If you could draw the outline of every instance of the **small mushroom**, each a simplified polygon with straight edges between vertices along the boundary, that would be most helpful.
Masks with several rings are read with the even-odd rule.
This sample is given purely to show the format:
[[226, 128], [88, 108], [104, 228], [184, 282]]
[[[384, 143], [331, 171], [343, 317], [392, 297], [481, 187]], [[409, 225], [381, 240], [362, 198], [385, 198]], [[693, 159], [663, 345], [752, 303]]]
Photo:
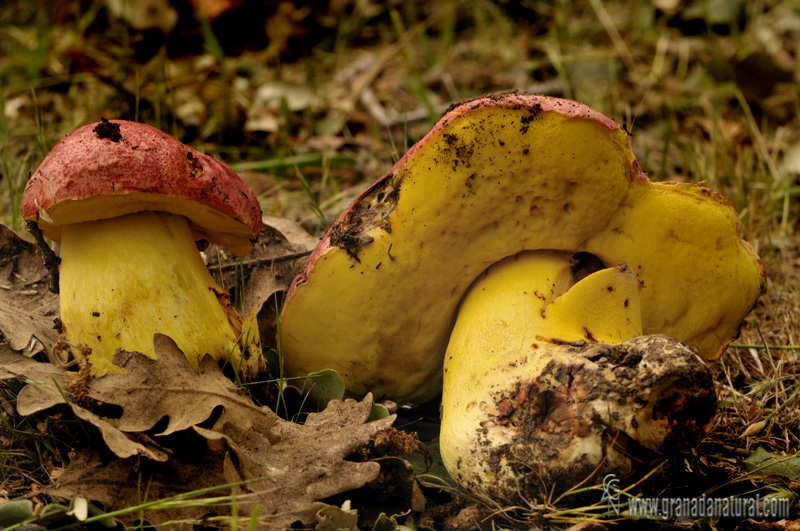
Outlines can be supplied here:
[[338, 370], [351, 391], [404, 401], [427, 401], [442, 391], [441, 456], [454, 478], [472, 491], [511, 501], [561, 492], [600, 472], [627, 474], [654, 455], [694, 443], [705, 434], [715, 413], [715, 392], [706, 362], [715, 361], [738, 334], [741, 323], [765, 288], [765, 268], [749, 244], [741, 239], [739, 218], [724, 197], [700, 185], [649, 181], [636, 163], [625, 129], [596, 111], [573, 101], [508, 92], [455, 105], [386, 175], [367, 189], [333, 224], [290, 287], [281, 315], [281, 338], [286, 374], [300, 376], [326, 367]]
[[253, 314], [244, 321], [229, 302], [229, 294], [216, 284], [205, 267], [195, 242], [205, 240], [225, 245], [237, 256], [248, 254], [261, 228], [261, 209], [253, 193], [232, 170], [220, 162], [181, 143], [153, 127], [133, 122], [105, 120], [76, 129], [54, 147], [28, 181], [22, 200], [22, 217], [30, 223], [36, 223], [44, 236], [60, 243], [61, 260], [59, 285], [62, 328], [68, 341], [90, 346], [91, 372], [97, 376], [121, 370], [111, 363], [116, 349], [135, 350], [154, 358], [153, 334], [167, 334], [177, 343], [195, 369], [205, 353], [222, 362], [229, 360], [243, 377], [249, 378], [266, 369]]

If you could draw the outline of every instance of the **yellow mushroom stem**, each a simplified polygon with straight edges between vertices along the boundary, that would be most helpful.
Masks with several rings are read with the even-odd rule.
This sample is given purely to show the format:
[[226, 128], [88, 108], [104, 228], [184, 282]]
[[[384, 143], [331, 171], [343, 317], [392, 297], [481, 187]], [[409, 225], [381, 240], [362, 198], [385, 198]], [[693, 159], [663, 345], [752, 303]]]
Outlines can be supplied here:
[[113, 218], [63, 226], [61, 243], [60, 294], [61, 316], [65, 337], [74, 344], [83, 343], [92, 349], [88, 359], [94, 376], [122, 370], [111, 363], [117, 349], [137, 351], [155, 359], [153, 340], [155, 332], [169, 336], [185, 354], [191, 366], [196, 370], [200, 359], [207, 354], [222, 362], [229, 361], [243, 377], [253, 376], [265, 368], [254, 314], [243, 321], [231, 304], [227, 293], [217, 285], [206, 268], [196, 247], [189, 223], [185, 217], [161, 212], [141, 212]]
[[471, 287], [460, 306], [445, 358], [440, 449], [445, 466], [459, 484], [479, 494], [514, 503], [561, 493], [587, 480], [598, 484], [607, 472], [622, 478], [658, 454], [693, 444], [706, 432], [715, 414], [716, 398], [710, 372], [696, 352], [673, 338], [660, 335], [643, 336], [638, 279], [626, 265], [601, 270], [574, 284], [572, 255], [563, 252], [535, 251], [512, 256], [490, 267]]

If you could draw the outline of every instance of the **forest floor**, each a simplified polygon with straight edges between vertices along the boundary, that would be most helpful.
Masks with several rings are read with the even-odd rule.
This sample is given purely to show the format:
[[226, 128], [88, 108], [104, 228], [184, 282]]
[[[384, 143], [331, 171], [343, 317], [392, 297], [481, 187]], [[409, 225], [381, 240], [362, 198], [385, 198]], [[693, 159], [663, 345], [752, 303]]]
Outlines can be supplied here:
[[[796, 457], [800, 442], [800, 233], [800, 4], [795, 0], [653, 0], [649, 2], [614, 0], [497, 1], [333, 0], [322, 2], [253, 2], [230, 0], [151, 0], [147, 2], [6, 0], [0, 12], [0, 222], [30, 241], [18, 210], [27, 178], [48, 152], [69, 130], [105, 118], [146, 122], [233, 167], [255, 191], [264, 212], [293, 220], [317, 237], [366, 186], [385, 173], [409, 147], [422, 138], [451, 104], [489, 93], [517, 90], [578, 100], [626, 126], [639, 164], [652, 180], [700, 183], [725, 195], [741, 219], [742, 235], [763, 259], [768, 275], [767, 290], [743, 325], [741, 336], [713, 368], [720, 407], [712, 432], [697, 448], [669, 460], [637, 492], [663, 497], [753, 495], [790, 499], [791, 512], [783, 522], [742, 519], [632, 522], [603, 516], [606, 507], [574, 508], [545, 503], [517, 510], [487, 509], [454, 492], [424, 487], [425, 511], [413, 511], [411, 505], [376, 508], [403, 522], [442, 529], [564, 527], [600, 518], [608, 528], [669, 528], [761, 530], [800, 529], [800, 458]], [[38, 507], [57, 499], [38, 493], [59, 478], [84, 442], [70, 414], [24, 417], [14, 407], [22, 381], [9, 379], [2, 384], [0, 500], [32, 499]], [[420, 437], [429, 446], [435, 444], [436, 404], [407, 413], [425, 419]], [[375, 517], [360, 526], [377, 526]]]

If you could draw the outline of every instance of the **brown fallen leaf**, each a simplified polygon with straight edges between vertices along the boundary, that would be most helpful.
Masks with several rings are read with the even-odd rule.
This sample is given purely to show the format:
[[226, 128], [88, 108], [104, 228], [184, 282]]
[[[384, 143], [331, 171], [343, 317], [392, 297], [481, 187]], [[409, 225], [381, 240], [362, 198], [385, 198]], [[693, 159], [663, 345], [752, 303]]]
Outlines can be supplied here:
[[[304, 425], [284, 421], [267, 408], [254, 405], [225, 375], [210, 356], [202, 360], [197, 374], [191, 369], [185, 357], [170, 338], [156, 334], [154, 342], [157, 361], [136, 352], [118, 352], [113, 361], [128, 371], [124, 374], [108, 374], [100, 378], [80, 378], [74, 371], [42, 369], [45, 364], [21, 361], [16, 353], [0, 350], [0, 360], [18, 368], [7, 373], [12, 377], [39, 378], [19, 392], [16, 408], [25, 416], [63, 403], [66, 396], [75, 415], [98, 428], [107, 446], [118, 458], [106, 465], [81, 461], [71, 464], [48, 493], [68, 498], [78, 493], [104, 504], [108, 511], [136, 504], [130, 491], [122, 497], [119, 487], [101, 486], [96, 482], [113, 466], [119, 475], [130, 477], [132, 469], [147, 470], [157, 479], [164, 497], [188, 491], [182, 476], [192, 474], [198, 458], [217, 483], [254, 482], [232, 489], [240, 515], [259, 507], [261, 529], [284, 529], [296, 522], [311, 526], [325, 498], [364, 486], [379, 475], [380, 465], [374, 462], [354, 462], [346, 459], [391, 425], [395, 416], [366, 423], [373, 405], [370, 394], [362, 401], [332, 401], [323, 412], [309, 415]], [[174, 516], [161, 513], [146, 517], [152, 522], [164, 522]], [[173, 481], [159, 468], [158, 461], [170, 470], [179, 470]], [[219, 414], [212, 428], [199, 426]], [[116, 406], [113, 417], [102, 416], [111, 406]], [[139, 455], [149, 460], [124, 459]], [[229, 514], [226, 507], [218, 508], [221, 514]], [[75, 404], [78, 398], [86, 407]]]
[[[267, 434], [243, 428], [221, 418], [213, 429], [194, 428], [211, 443], [198, 460], [196, 447], [192, 456], [175, 454], [164, 463], [115, 459], [109, 462], [90, 452], [82, 452], [52, 486], [44, 488], [43, 493], [68, 499], [80, 494], [89, 499], [103, 504], [108, 512], [141, 503], [143, 490], [148, 491], [147, 500], [158, 500], [186, 493], [189, 485], [193, 491], [233, 483], [247, 483], [232, 489], [224, 488], [206, 496], [234, 495], [238, 514], [246, 518], [258, 508], [258, 529], [289, 529], [292, 524], [312, 525], [319, 510], [328, 505], [320, 501], [334, 495], [361, 488], [378, 477], [381, 467], [377, 462], [354, 462], [344, 459], [368, 443], [374, 434], [389, 427], [394, 418], [365, 423], [372, 405], [371, 396], [359, 403], [352, 400], [331, 402], [325, 411], [309, 416], [311, 424], [301, 425], [279, 420]], [[180, 518], [197, 519], [213, 510], [220, 515], [230, 515], [229, 504], [222, 503], [218, 506], [194, 508], [176, 505], [169, 510], [145, 510], [143, 518], [155, 525]], [[121, 518], [123, 523], [132, 524], [133, 515]]]
[[300, 224], [293, 220], [285, 217], [265, 213], [261, 215], [264, 224], [277, 230], [284, 236], [291, 246], [296, 246], [303, 250], [312, 250], [319, 243], [319, 238], [313, 236], [306, 231]]
[[54, 320], [58, 315], [58, 296], [50, 292], [48, 288], [49, 273], [45, 267], [41, 251], [37, 246], [22, 239], [7, 227], [0, 225], [0, 332], [15, 350], [31, 354], [44, 350], [49, 357], [52, 353], [52, 347], [58, 340], [58, 333], [54, 328]]
[[168, 418], [168, 424], [158, 435], [166, 435], [190, 428], [207, 420], [217, 407], [223, 407], [226, 413], [245, 425], [264, 430], [269, 429], [278, 417], [267, 408], [255, 405], [232, 381], [225, 377], [216, 361], [208, 355], [201, 360], [198, 372], [194, 372], [182, 352], [170, 337], [156, 334], [154, 338], [154, 348], [158, 359], [154, 360], [137, 352], [118, 352], [114, 358], [114, 363], [127, 370], [127, 374], [109, 374], [103, 377], [90, 380], [88, 384], [88, 397], [101, 402], [118, 406], [124, 411], [116, 423], [120, 430], [127, 432], [141, 432], [151, 429], [163, 418]]
[[368, 395], [360, 403], [352, 400], [330, 402], [324, 411], [309, 415], [304, 425], [283, 421], [277, 423], [266, 433], [244, 428], [222, 415], [212, 430], [194, 428], [197, 432], [212, 441], [224, 441], [236, 459], [225, 458], [225, 475], [228, 482], [237, 482], [265, 477], [264, 481], [249, 483], [233, 490], [247, 496], [239, 505], [240, 514], [249, 514], [255, 507], [259, 508], [260, 521], [264, 529], [287, 529], [297, 522], [307, 527], [315, 522], [317, 512], [326, 505], [318, 500], [362, 487], [378, 477], [381, 466], [376, 462], [355, 462], [344, 459], [367, 444], [378, 433], [389, 428], [394, 420], [394, 416], [367, 423], [372, 406], [372, 396]]
[[[268, 433], [260, 433], [252, 429], [244, 429], [221, 418], [213, 429], [194, 428], [210, 442], [205, 449], [195, 447], [189, 455], [173, 454], [166, 463], [116, 459], [109, 461], [96, 452], [80, 451], [54, 485], [42, 489], [42, 493], [67, 499], [80, 495], [104, 505], [106, 512], [142, 504], [144, 491], [148, 502], [178, 496], [183, 499], [235, 496], [233, 503], [218, 499], [215, 504], [203, 503], [196, 506], [174, 502], [169, 509], [149, 508], [143, 511], [143, 519], [156, 526], [181, 519], [197, 520], [211, 513], [229, 517], [232, 504], [244, 520], [240, 525], [250, 524], [249, 516], [258, 510], [257, 529], [284, 530], [299, 522], [303, 527], [313, 527], [318, 511], [328, 505], [319, 500], [360, 488], [378, 477], [381, 467], [377, 462], [353, 462], [345, 459], [371, 440], [373, 435], [391, 424], [393, 417], [365, 424], [372, 404], [370, 396], [359, 402], [352, 400], [331, 402], [325, 411], [309, 416], [311, 424], [301, 425], [279, 420]], [[198, 496], [187, 496], [187, 491], [206, 489], [231, 483], [242, 483], [239, 487], [218, 489]], [[140, 516], [139, 512], [118, 517], [124, 524], [132, 525]]]
[[[69, 500], [81, 495], [92, 501], [101, 503], [107, 510], [135, 507], [144, 502], [162, 500], [194, 490], [208, 489], [226, 484], [222, 473], [222, 456], [209, 453], [195, 459], [172, 459], [165, 463], [158, 463], [145, 460], [135, 463], [131, 460], [114, 459], [110, 461], [99, 451], [82, 449], [76, 452], [67, 468], [53, 485], [42, 487], [40, 493]], [[167, 510], [148, 509], [142, 513], [123, 514], [115, 518], [131, 529], [141, 517], [152, 525], [159, 525], [169, 521], [198, 521], [210, 513], [225, 514], [229, 511], [224, 502], [218, 504], [174, 504]], [[230, 493], [230, 489], [224, 488], [208, 492], [204, 497], [223, 496]]]
[[243, 286], [242, 312], [247, 313], [251, 307], [255, 308], [263, 348], [276, 348], [276, 309], [275, 296], [285, 291], [294, 277], [300, 270], [306, 258], [318, 243], [318, 239], [310, 235], [295, 221], [278, 216], [262, 214], [262, 230], [252, 252], [241, 261], [242, 268], [237, 271], [239, 261], [229, 254], [226, 249], [212, 245], [205, 251], [207, 267], [218, 282], [234, 295]]
[[[169, 418], [165, 429], [155, 436], [163, 436], [190, 428], [207, 420], [217, 407], [223, 407], [229, 417], [243, 425], [265, 431], [279, 418], [267, 408], [257, 406], [239, 391], [231, 381], [225, 377], [215, 360], [207, 356], [201, 362], [197, 374], [191, 369], [184, 355], [170, 338], [156, 333], [154, 345], [157, 361], [137, 352], [119, 351], [114, 358], [115, 364], [126, 369], [127, 374], [108, 374], [100, 378], [87, 379], [81, 393], [81, 400], [89, 399], [103, 404], [118, 406], [122, 412], [120, 418], [106, 418], [96, 415], [72, 402], [71, 406], [77, 417], [94, 425], [100, 430], [109, 449], [119, 457], [124, 458], [139, 454], [160, 461], [166, 460], [166, 454], [151, 444], [142, 444], [133, 434], [147, 432], [164, 418]], [[21, 390], [17, 399], [17, 410], [22, 415], [29, 415], [65, 402], [62, 394], [71, 386], [66, 379], [70, 373], [63, 371], [49, 379], [30, 384]]]
[[64, 369], [55, 366], [49, 363], [43, 363], [24, 355], [13, 349], [12, 345], [3, 342], [0, 346], [0, 381], [18, 378], [22, 378], [39, 381], [61, 376], [65, 373]]
[[125, 433], [116, 427], [112, 420], [107, 420], [82, 407], [72, 404], [71, 408], [76, 417], [96, 427], [100, 432], [107, 447], [112, 450], [115, 455], [122, 458], [141, 456], [157, 461], [163, 462], [168, 460], [169, 454], [147, 435], [139, 433]]

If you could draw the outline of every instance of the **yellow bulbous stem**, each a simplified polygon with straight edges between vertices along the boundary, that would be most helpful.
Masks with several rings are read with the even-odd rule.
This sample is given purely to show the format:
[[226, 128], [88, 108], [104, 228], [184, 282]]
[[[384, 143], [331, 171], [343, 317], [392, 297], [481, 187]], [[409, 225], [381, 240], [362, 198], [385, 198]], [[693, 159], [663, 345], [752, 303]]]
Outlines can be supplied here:
[[440, 450], [444, 464], [452, 476], [461, 483], [468, 477], [478, 475], [476, 470], [466, 466], [475, 444], [475, 432], [491, 407], [491, 395], [511, 387], [528, 372], [536, 369], [545, 359], [539, 356], [535, 323], [541, 322], [543, 313], [549, 304], [572, 285], [571, 255], [566, 253], [539, 251], [516, 255], [495, 264], [476, 280], [461, 303], [445, 356], [444, 369]]
[[[154, 359], [153, 335], [158, 332], [173, 339], [194, 369], [206, 353], [220, 361], [230, 359], [236, 367], [243, 357], [238, 342], [242, 320], [231, 306], [223, 289], [218, 286], [207, 270], [195, 245], [188, 221], [185, 217], [159, 212], [142, 212], [104, 220], [68, 225], [63, 228], [61, 244], [60, 290], [61, 317], [65, 335], [70, 342], [86, 344], [92, 350], [89, 356], [92, 374], [96, 376], [121, 371], [112, 362], [116, 349], [138, 351]], [[257, 327], [250, 326], [249, 340], [258, 334]], [[252, 358], [256, 361], [261, 358], [260, 349]]]
[[455, 371], [450, 377], [456, 378], [463, 374], [474, 373], [477, 368], [493, 366], [497, 361], [509, 355], [516, 356], [525, 351], [534, 340], [534, 332], [549, 305], [572, 286], [571, 254], [544, 251], [518, 254], [493, 266], [475, 282], [462, 302], [450, 341], [451, 346], [458, 344], [459, 351], [475, 354], [452, 360], [449, 347], [446, 359]]
[[[619, 343], [642, 333], [639, 281], [627, 266], [599, 270], [573, 285], [572, 254], [552, 251], [523, 252], [494, 264], [471, 287], [462, 301], [446, 354], [444, 369], [440, 450], [444, 464], [456, 481], [474, 491], [491, 491], [500, 474], [509, 474], [502, 466], [481, 460], [482, 451], [508, 444], [518, 431], [494, 425], [494, 419], [503, 416], [505, 407], [517, 407], [505, 399], [540, 376], [547, 364], [569, 355], [570, 344]], [[586, 446], [582, 450], [590, 453], [596, 451], [592, 458], [602, 459], [602, 448]], [[516, 395], [523, 400], [524, 393]]]

